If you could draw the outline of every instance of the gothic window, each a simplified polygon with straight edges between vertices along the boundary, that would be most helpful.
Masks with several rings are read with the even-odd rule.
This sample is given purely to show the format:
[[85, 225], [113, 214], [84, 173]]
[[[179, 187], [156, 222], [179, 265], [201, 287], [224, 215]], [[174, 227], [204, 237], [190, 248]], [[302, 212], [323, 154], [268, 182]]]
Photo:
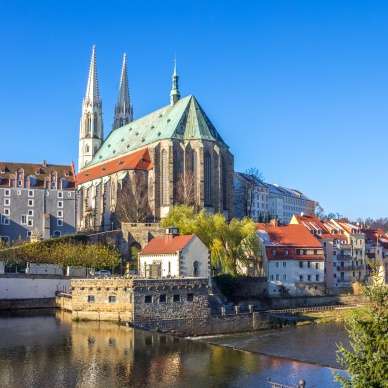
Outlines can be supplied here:
[[194, 183], [193, 181], [194, 187], [194, 200], [196, 200], [197, 194], [197, 152], [194, 150], [193, 149], [191, 156], [191, 170], [193, 175]]
[[85, 148], [85, 152], [88, 153], [89, 153], [90, 149], [89, 145], [87, 144]]
[[120, 118], [119, 122], [119, 126], [122, 127], [123, 125], [123, 118]]
[[222, 188], [223, 209], [226, 210], [227, 208], [227, 199], [226, 180], [226, 165], [224, 156], [222, 156], [221, 161], [221, 166], [222, 172], [221, 170], [222, 178], [222, 185], [221, 190]]
[[87, 130], [89, 134], [91, 131], [91, 115], [89, 114], [87, 118]]
[[204, 159], [204, 198], [205, 206], [212, 206], [212, 184], [211, 157], [210, 153], [208, 150], [205, 152]]
[[98, 119], [98, 118], [96, 114], [95, 113], [94, 118], [93, 133], [95, 134], [97, 133], [98, 125], [97, 127]]
[[179, 168], [178, 151], [175, 149], [173, 152], [173, 178], [174, 184], [178, 181], [179, 177], [179, 173], [180, 169]]
[[161, 169], [162, 175], [161, 173], [162, 179], [161, 186], [162, 201], [162, 205], [167, 205], [169, 204], [168, 183], [168, 167], [167, 154], [166, 150], [162, 151]]

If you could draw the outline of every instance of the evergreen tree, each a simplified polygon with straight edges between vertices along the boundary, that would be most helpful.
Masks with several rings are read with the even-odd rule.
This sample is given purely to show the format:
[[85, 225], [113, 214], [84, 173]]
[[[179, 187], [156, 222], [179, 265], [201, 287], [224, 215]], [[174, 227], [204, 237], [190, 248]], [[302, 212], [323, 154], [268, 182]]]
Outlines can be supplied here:
[[388, 387], [388, 288], [382, 280], [380, 274], [382, 264], [377, 262], [376, 264], [370, 263], [372, 270], [372, 284], [364, 288], [367, 305], [366, 309], [357, 315], [352, 317], [347, 320], [347, 328], [349, 335], [352, 351], [341, 344], [338, 347], [338, 362], [347, 370], [349, 377], [341, 376], [334, 371], [335, 380], [340, 382], [343, 387], [350, 388], [372, 387], [375, 388]]

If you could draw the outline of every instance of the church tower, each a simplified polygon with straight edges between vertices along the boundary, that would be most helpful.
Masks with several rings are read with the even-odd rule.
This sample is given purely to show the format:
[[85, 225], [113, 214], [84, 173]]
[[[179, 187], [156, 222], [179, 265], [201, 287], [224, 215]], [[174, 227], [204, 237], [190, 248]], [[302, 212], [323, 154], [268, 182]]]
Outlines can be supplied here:
[[173, 106], [180, 98], [180, 92], [178, 86], [178, 80], [179, 76], [177, 75], [176, 66], [176, 58], [174, 61], [174, 72], [172, 78], [172, 89], [170, 93], [170, 105]]
[[103, 133], [102, 108], [102, 103], [99, 94], [96, 59], [95, 50], [95, 46], [93, 46], [86, 93], [82, 106], [82, 114], [80, 122], [79, 158], [78, 165], [78, 169], [82, 170], [88, 162], [90, 162], [93, 157], [102, 144], [104, 136]]
[[115, 104], [114, 121], [112, 127], [112, 131], [120, 127], [133, 121], [133, 106], [131, 106], [130, 101], [128, 81], [127, 67], [126, 60], [126, 54], [124, 54], [122, 69], [121, 74], [119, 90], [118, 97], [118, 101], [116, 105]]

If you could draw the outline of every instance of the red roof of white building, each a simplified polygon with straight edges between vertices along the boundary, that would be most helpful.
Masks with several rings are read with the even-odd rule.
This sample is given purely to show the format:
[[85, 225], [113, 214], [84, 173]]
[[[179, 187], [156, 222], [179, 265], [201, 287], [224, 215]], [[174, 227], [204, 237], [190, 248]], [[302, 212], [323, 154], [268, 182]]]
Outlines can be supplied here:
[[181, 250], [196, 236], [193, 234], [189, 235], [181, 236], [176, 236], [173, 238], [167, 238], [171, 236], [167, 236], [153, 239], [144, 247], [140, 253], [142, 255], [170, 254]]

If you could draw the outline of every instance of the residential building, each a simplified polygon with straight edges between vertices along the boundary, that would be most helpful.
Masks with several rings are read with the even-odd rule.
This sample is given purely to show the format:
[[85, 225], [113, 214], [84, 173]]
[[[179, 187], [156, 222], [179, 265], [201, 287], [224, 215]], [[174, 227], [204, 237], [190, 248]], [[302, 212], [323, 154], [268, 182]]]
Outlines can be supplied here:
[[324, 249], [325, 257], [325, 279], [327, 288], [344, 287], [350, 287], [353, 282], [360, 281], [365, 279], [365, 243], [364, 245], [365, 236], [358, 226], [353, 225], [344, 220], [330, 220], [320, 221], [316, 216], [294, 215], [290, 223], [303, 225], [306, 229], [320, 241]]
[[[121, 199], [121, 190], [128, 191], [136, 185], [134, 177], [139, 176], [144, 184], [144, 191], [147, 198], [148, 209], [145, 216], [138, 221], [150, 221], [159, 220], [165, 217], [174, 204], [187, 201], [210, 212], [222, 212], [228, 220], [234, 217], [234, 200], [233, 183], [234, 159], [229, 149], [194, 96], [190, 95], [181, 99], [178, 84], [178, 76], [175, 63], [172, 79], [172, 89], [170, 95], [170, 104], [141, 118], [132, 121], [133, 107], [130, 105], [125, 60], [123, 65], [118, 102], [115, 109], [115, 119], [113, 129], [104, 141], [102, 123], [100, 119], [102, 107], [98, 91], [98, 84], [95, 49], [93, 49], [86, 94], [80, 128], [79, 165], [80, 170], [77, 176], [80, 205], [78, 209], [77, 220], [78, 229], [109, 230], [117, 220], [115, 216], [116, 208]], [[190, 192], [190, 198], [183, 197]], [[183, 185], [185, 190], [178, 190]]]
[[[380, 229], [376, 230], [370, 229], [362, 229], [362, 231], [365, 235], [365, 253], [366, 257], [373, 262], [376, 262], [376, 258], [378, 258], [379, 263], [384, 263], [386, 279], [388, 279], [388, 234]], [[369, 275], [370, 266], [367, 262], [366, 266], [367, 270], [367, 275]]]
[[47, 239], [53, 237], [75, 233], [76, 194], [74, 165], [52, 165], [43, 160], [43, 164], [36, 164], [5, 162], [0, 162], [0, 238], [8, 243], [14, 242], [20, 239], [27, 240], [33, 237]]
[[138, 256], [139, 264], [139, 274], [144, 277], [160, 278], [161, 277], [195, 277], [210, 278], [210, 259], [208, 249], [196, 235], [191, 235], [179, 236], [179, 230], [173, 226], [166, 229], [166, 236], [159, 238], [153, 238], [141, 251]]
[[277, 219], [283, 223], [289, 223], [294, 214], [299, 214], [314, 215], [314, 209], [315, 201], [314, 201], [298, 190], [286, 188], [276, 184], [267, 184], [269, 189], [268, 202], [269, 211], [272, 218]]
[[235, 172], [234, 177], [234, 187], [235, 209], [235, 217], [242, 218], [245, 216], [251, 217], [256, 222], [263, 222], [265, 219], [269, 219], [268, 206], [268, 202], [269, 188], [264, 182], [253, 175], [239, 172]]
[[302, 225], [289, 225], [279, 226], [279, 222], [271, 221], [271, 224], [257, 224], [258, 234], [262, 241], [265, 247], [266, 259], [268, 267], [267, 271], [268, 281], [268, 292], [270, 296], [276, 296], [280, 297], [291, 296], [316, 295], [323, 295], [325, 290], [324, 274], [325, 274], [324, 263], [324, 253], [323, 248], [319, 241]]

